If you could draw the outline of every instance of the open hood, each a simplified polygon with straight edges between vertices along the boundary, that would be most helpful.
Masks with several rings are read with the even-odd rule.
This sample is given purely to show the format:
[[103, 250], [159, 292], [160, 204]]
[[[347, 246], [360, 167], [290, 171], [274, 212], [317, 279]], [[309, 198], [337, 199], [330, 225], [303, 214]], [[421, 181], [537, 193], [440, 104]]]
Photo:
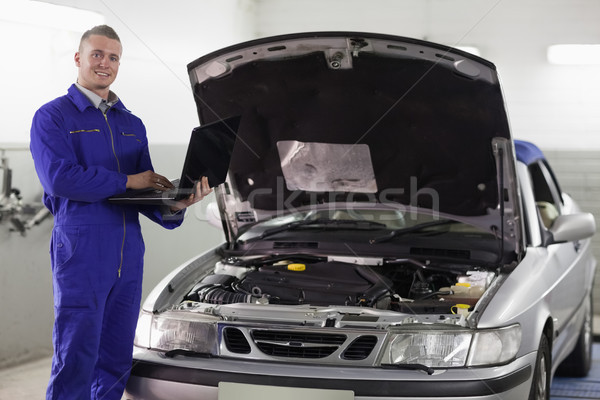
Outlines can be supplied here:
[[492, 63], [456, 49], [418, 40], [370, 33], [325, 32], [286, 35], [256, 40], [228, 47], [200, 58], [187, 65], [201, 125], [237, 116], [241, 118], [227, 180], [216, 192], [228, 239], [233, 240], [244, 225], [307, 207], [323, 207], [333, 203], [354, 203], [405, 207], [452, 216], [498, 233], [503, 231], [502, 221], [511, 220], [510, 229], [514, 230], [515, 195], [514, 160], [505, 106], [495, 67]]

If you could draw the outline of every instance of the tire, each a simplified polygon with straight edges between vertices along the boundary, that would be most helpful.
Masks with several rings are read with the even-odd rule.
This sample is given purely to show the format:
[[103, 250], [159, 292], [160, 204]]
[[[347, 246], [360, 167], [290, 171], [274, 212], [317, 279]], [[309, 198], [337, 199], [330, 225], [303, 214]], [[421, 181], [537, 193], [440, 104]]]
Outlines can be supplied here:
[[547, 337], [542, 333], [538, 350], [532, 383], [529, 396], [529, 400], [549, 400], [550, 396], [550, 389], [551, 357], [550, 350]]
[[558, 375], [570, 377], [584, 377], [588, 375], [592, 364], [593, 327], [593, 317], [592, 298], [590, 296], [586, 314], [574, 349], [560, 365], [557, 370]]

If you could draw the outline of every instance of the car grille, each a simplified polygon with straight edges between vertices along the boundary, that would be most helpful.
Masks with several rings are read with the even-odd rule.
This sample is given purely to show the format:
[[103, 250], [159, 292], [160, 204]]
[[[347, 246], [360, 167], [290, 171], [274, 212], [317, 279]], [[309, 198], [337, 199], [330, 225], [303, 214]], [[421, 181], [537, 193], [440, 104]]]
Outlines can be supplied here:
[[364, 335], [366, 336], [361, 336], [354, 340], [342, 354], [342, 358], [348, 360], [362, 360], [367, 358], [370, 354], [375, 346], [377, 342], [377, 337], [369, 335]]
[[310, 333], [286, 332], [262, 330], [252, 330], [252, 336], [254, 341], [262, 352], [269, 355], [281, 357], [314, 358], [322, 358], [330, 355], [340, 347], [346, 340], [346, 335]]
[[327, 360], [331, 362], [339, 362], [340, 360], [353, 361], [365, 360], [371, 356], [380, 339], [375, 335], [350, 334], [350, 337], [345, 334], [322, 332], [309, 332], [294, 330], [287, 331], [283, 330], [255, 329], [241, 328], [228, 326], [223, 329], [222, 341], [229, 353], [242, 357], [249, 354], [252, 359], [258, 358], [269, 359], [292, 358], [298, 360]]
[[227, 347], [231, 352], [236, 353], [243, 354], [247, 354], [251, 352], [251, 348], [243, 333], [239, 329], [235, 328], [224, 328], [224, 340]]

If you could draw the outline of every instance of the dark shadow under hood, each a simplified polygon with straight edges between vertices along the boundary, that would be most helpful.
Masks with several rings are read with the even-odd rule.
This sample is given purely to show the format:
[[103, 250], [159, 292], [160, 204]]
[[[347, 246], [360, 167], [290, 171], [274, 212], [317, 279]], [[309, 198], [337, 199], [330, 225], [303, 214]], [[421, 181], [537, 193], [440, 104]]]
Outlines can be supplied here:
[[235, 116], [241, 117], [237, 140], [230, 167], [227, 190], [234, 193], [239, 204], [246, 204], [236, 209], [254, 212], [253, 220], [284, 208], [298, 208], [313, 204], [353, 202], [387, 202], [434, 210], [441, 213], [467, 217], [488, 215], [499, 208], [498, 161], [491, 144], [495, 138], [511, 140], [503, 97], [494, 65], [487, 61], [461, 51], [422, 41], [379, 34], [326, 32], [288, 35], [256, 40], [227, 48], [202, 57], [188, 66], [201, 124]]

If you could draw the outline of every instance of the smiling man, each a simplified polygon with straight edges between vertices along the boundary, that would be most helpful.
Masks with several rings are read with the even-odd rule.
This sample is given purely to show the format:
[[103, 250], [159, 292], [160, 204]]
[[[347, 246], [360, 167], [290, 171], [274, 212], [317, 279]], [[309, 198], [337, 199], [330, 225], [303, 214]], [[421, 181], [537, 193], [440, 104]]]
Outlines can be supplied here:
[[107, 99], [110, 93], [109, 87], [114, 81], [117, 75], [120, 63], [120, 59], [122, 52], [122, 47], [118, 36], [114, 35], [109, 30], [105, 29], [103, 31], [107, 36], [85, 32], [80, 44], [79, 50], [75, 55], [75, 62], [79, 70], [77, 83], [95, 93], [104, 99]]
[[182, 209], [198, 201], [211, 191], [205, 177], [196, 188], [195, 194], [169, 208], [157, 206], [123, 206], [109, 203], [106, 199], [127, 189], [151, 188], [165, 190], [173, 186], [165, 177], [154, 172], [149, 154], [145, 128], [141, 120], [130, 112], [110, 88], [117, 76], [122, 52], [120, 39], [112, 28], [102, 25], [85, 32], [74, 60], [78, 70], [77, 82], [70, 87], [67, 94], [42, 106], [33, 117], [30, 147], [37, 173], [44, 189], [43, 202], [55, 217], [50, 248], [53, 283], [55, 320], [53, 334], [54, 352], [47, 399], [86, 399], [119, 400], [130, 372], [134, 333], [140, 304], [144, 247], [139, 221], [139, 212], [168, 229], [180, 226], [183, 216]]

